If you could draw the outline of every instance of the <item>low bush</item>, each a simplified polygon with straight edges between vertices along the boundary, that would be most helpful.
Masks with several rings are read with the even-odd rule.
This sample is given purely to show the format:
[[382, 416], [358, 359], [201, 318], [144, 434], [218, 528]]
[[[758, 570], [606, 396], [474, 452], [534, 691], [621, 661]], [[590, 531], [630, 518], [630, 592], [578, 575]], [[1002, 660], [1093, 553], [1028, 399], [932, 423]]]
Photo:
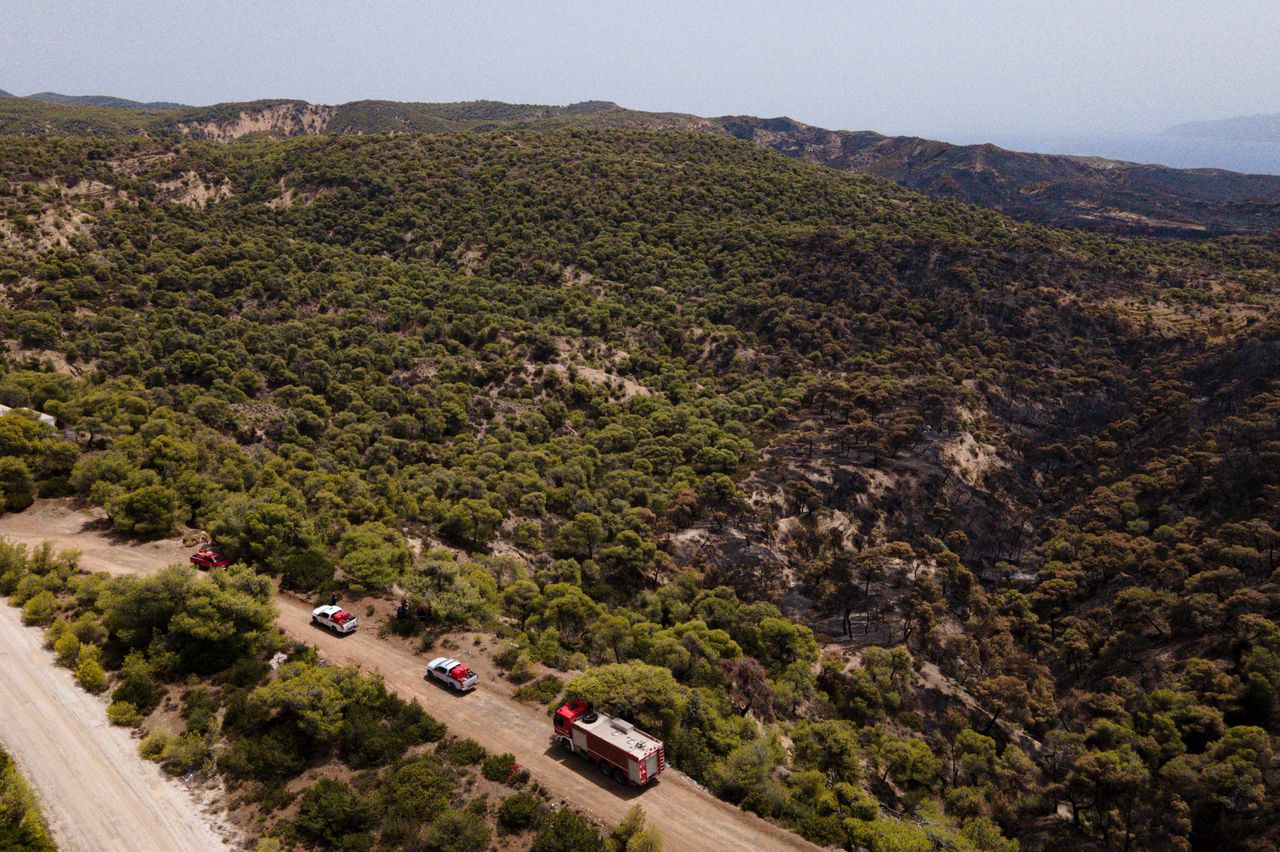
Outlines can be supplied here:
[[546, 705], [558, 696], [563, 688], [563, 684], [560, 679], [552, 675], [545, 675], [518, 688], [513, 695], [519, 700], [541, 705]]
[[113, 701], [107, 708], [108, 719], [112, 724], [124, 727], [137, 727], [141, 724], [143, 717], [135, 705], [127, 701]]
[[568, 808], [561, 808], [542, 820], [538, 833], [531, 847], [531, 852], [604, 852], [604, 841], [600, 834], [581, 814]]
[[510, 753], [504, 753], [488, 756], [483, 760], [482, 773], [486, 779], [494, 782], [505, 783], [510, 779], [516, 763], [514, 755]]
[[59, 609], [57, 598], [49, 590], [42, 590], [29, 597], [22, 606], [22, 619], [24, 623], [30, 626], [36, 625], [45, 626], [52, 623]]
[[461, 766], [477, 764], [484, 760], [487, 754], [486, 750], [476, 741], [468, 738], [451, 740], [443, 746], [444, 751], [443, 757], [446, 762]]
[[528, 792], [519, 792], [503, 801], [498, 810], [497, 823], [500, 833], [505, 834], [517, 834], [525, 831], [535, 826], [541, 814], [541, 803], [538, 797]]
[[439, 852], [479, 852], [488, 848], [492, 836], [487, 822], [472, 815], [456, 811], [447, 811], [436, 818], [425, 834], [423, 840], [423, 848]]
[[107, 686], [106, 674], [101, 664], [93, 657], [85, 658], [82, 654], [76, 669], [76, 678], [81, 687], [90, 693], [98, 694], [104, 691]]
[[369, 832], [375, 821], [375, 814], [369, 801], [342, 780], [326, 778], [319, 781], [303, 793], [293, 827], [300, 840], [310, 847], [320, 849], [355, 849], [368, 848], [371, 844]]
[[165, 731], [158, 729], [154, 729], [145, 735], [139, 745], [139, 752], [143, 758], [155, 762], [159, 762], [173, 737]]

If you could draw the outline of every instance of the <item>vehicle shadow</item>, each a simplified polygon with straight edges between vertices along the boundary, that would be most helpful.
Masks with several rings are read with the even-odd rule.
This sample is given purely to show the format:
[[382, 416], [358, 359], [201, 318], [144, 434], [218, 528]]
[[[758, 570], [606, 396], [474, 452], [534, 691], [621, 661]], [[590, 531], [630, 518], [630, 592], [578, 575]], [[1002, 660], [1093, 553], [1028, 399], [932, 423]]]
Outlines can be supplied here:
[[466, 692], [461, 692], [433, 678], [426, 674], [424, 674], [422, 679], [439, 691], [450, 695], [456, 699], [466, 698], [473, 690]]
[[590, 781], [600, 788], [607, 790], [622, 799], [629, 800], [639, 797], [651, 788], [662, 784], [661, 778], [643, 787], [624, 785], [605, 775], [586, 758], [566, 751], [561, 747], [553, 743], [544, 751], [544, 755], [551, 758], [582, 777]]
[[313, 621], [309, 623], [312, 628], [320, 631], [330, 636], [341, 639], [345, 639], [356, 634], [357, 630], [346, 633], [339, 632]]

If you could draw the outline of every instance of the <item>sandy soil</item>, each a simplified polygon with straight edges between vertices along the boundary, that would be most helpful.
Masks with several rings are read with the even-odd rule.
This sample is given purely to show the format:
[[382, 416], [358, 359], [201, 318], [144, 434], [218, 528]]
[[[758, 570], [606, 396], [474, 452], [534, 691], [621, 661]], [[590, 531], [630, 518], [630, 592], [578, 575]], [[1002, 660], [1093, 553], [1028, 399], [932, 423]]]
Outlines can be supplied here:
[[4, 674], [4, 689], [0, 690], [0, 740], [39, 795], [44, 812], [59, 848], [68, 852], [134, 852], [176, 850], [223, 850], [232, 848], [215, 832], [213, 819], [204, 817], [201, 807], [179, 782], [164, 777], [158, 767], [140, 758], [136, 742], [127, 730], [108, 726], [102, 701], [78, 689], [69, 671], [55, 667], [52, 653], [43, 649], [41, 630], [22, 626], [18, 610], [0, 602], [0, 669]]
[[187, 564], [190, 555], [196, 548], [184, 546], [179, 539], [168, 539], [152, 542], [138, 543], [121, 539], [108, 533], [104, 515], [98, 510], [86, 511], [75, 508], [68, 499], [41, 499], [23, 513], [0, 515], [0, 536], [33, 547], [50, 540], [58, 549], [75, 549], [81, 552], [80, 566], [89, 571], [107, 571], [111, 573], [149, 573], [175, 563]]
[[[397, 642], [380, 639], [371, 629], [341, 637], [310, 625], [311, 604], [284, 595], [278, 598], [281, 628], [293, 638], [316, 646], [324, 658], [336, 664], [354, 664], [383, 676], [389, 688], [405, 699], [417, 698], [426, 710], [448, 726], [452, 734], [473, 738], [491, 752], [511, 752], [552, 795], [590, 814], [610, 827], [618, 823], [634, 803], [642, 804], [651, 823], [662, 831], [668, 852], [714, 849], [764, 851], [818, 849], [798, 836], [715, 798], [676, 770], [668, 769], [657, 783], [642, 790], [617, 784], [577, 757], [552, 748], [550, 716], [519, 703], [497, 688], [485, 688], [484, 681], [497, 673], [481, 671], [481, 687], [463, 696], [425, 679], [425, 658]], [[81, 550], [84, 568], [119, 573], [151, 573], [175, 562], [185, 562], [191, 550], [175, 539], [141, 545], [114, 541], [99, 529], [91, 516], [62, 501], [42, 500], [21, 515], [0, 516], [0, 535], [35, 545], [43, 539]], [[100, 704], [96, 719], [102, 723]], [[466, 647], [456, 653], [466, 657]]]

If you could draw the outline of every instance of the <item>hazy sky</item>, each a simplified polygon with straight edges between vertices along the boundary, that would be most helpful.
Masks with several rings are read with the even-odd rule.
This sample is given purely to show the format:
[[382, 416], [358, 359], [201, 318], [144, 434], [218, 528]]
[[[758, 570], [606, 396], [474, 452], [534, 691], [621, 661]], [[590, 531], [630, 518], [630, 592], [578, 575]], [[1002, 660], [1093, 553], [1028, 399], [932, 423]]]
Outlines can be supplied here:
[[487, 99], [551, 104], [605, 98], [633, 108], [720, 114], [788, 115], [821, 126], [940, 136], [1011, 133], [1120, 132], [1157, 130], [1182, 121], [1280, 110], [1280, 0], [1034, 0], [784, 2], [477, 2], [322, 2], [237, 2], [94, 2], [0, 0], [0, 88], [22, 95], [41, 90], [199, 103], [290, 96], [328, 104], [363, 98], [432, 101]]

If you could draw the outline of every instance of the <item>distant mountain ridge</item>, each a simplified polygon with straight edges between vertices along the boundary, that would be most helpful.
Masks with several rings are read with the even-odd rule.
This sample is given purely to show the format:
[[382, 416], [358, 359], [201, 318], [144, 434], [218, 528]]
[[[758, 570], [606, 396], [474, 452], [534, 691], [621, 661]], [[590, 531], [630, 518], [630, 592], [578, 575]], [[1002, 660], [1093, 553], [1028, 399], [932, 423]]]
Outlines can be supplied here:
[[960, 145], [912, 137], [892, 137], [868, 131], [828, 130], [785, 118], [734, 116], [708, 118], [685, 114], [634, 111], [606, 101], [588, 101], [562, 106], [479, 101], [454, 103], [416, 103], [379, 100], [356, 101], [332, 106], [282, 98], [192, 107], [165, 102], [143, 103], [106, 96], [71, 96], [43, 93], [25, 98], [0, 95], [0, 132], [27, 135], [115, 135], [184, 136], [225, 142], [257, 135], [286, 136], [327, 134], [430, 133], [566, 127], [664, 130], [726, 134], [793, 158], [845, 171], [874, 175], [936, 198], [948, 198], [996, 209], [1012, 216], [1043, 224], [1137, 235], [1180, 238], [1280, 232], [1280, 176], [1244, 174], [1216, 169], [1179, 169], [1097, 158], [1016, 152], [992, 145]]
[[1190, 122], [1172, 127], [1164, 131], [1164, 135], [1188, 138], [1193, 138], [1272, 143], [1280, 145], [1280, 113], [1231, 117], [1226, 119]]
[[[25, 97], [47, 103], [133, 109], [188, 109], [188, 105], [172, 102], [142, 102], [110, 96], [98, 95], [71, 96], [53, 92], [40, 92]], [[14, 97], [6, 92], [2, 96]]]
[[790, 156], [835, 168], [883, 177], [931, 197], [952, 198], [997, 209], [1013, 216], [1056, 226], [1070, 226], [1136, 234], [1189, 237], [1230, 233], [1266, 233], [1280, 228], [1280, 175], [1251, 175], [1215, 169], [1179, 169], [1091, 157], [1015, 152], [993, 145], [960, 145], [912, 137], [890, 137], [872, 132], [833, 131], [805, 125], [787, 118], [768, 119], [741, 116], [718, 119], [722, 127], [735, 136]]

